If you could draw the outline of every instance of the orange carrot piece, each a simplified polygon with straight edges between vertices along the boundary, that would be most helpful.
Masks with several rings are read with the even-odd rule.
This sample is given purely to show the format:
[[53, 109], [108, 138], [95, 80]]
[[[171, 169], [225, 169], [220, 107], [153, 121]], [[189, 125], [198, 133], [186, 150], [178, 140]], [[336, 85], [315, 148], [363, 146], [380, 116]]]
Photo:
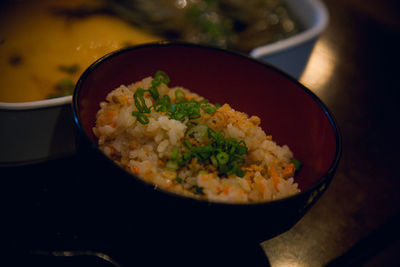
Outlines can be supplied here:
[[260, 183], [258, 185], [261, 190], [261, 191], [265, 191], [266, 188], [264, 184]]
[[139, 144], [136, 140], [132, 140], [129, 145], [130, 149], [134, 149], [137, 148], [138, 144]]
[[100, 116], [97, 120], [97, 121], [100, 125], [104, 124], [104, 116]]
[[131, 167], [133, 173], [138, 174], [139, 172], [139, 167], [135, 165]]
[[128, 105], [129, 103], [129, 98], [127, 96], [123, 96], [124, 100], [125, 100], [125, 104]]
[[286, 165], [283, 171], [283, 177], [285, 178], [289, 178], [294, 176], [295, 170], [295, 165], [292, 163], [290, 163]]
[[279, 182], [279, 177], [278, 173], [276, 169], [273, 165], [269, 165], [268, 168], [269, 171], [271, 176], [272, 181], [276, 190], [279, 191], [278, 189], [278, 185], [280, 181]]
[[108, 125], [114, 128], [116, 127], [116, 123], [117, 122], [113, 121]]
[[114, 118], [115, 112], [113, 111], [108, 111], [106, 114], [106, 119], [108, 120], [112, 120], [113, 116]]
[[229, 188], [229, 186], [225, 186], [223, 192], [225, 194], [227, 194], [229, 191], [230, 186]]
[[108, 147], [110, 148], [111, 152], [111, 154], [114, 154], [115, 153], [115, 149], [112, 144], [109, 144]]

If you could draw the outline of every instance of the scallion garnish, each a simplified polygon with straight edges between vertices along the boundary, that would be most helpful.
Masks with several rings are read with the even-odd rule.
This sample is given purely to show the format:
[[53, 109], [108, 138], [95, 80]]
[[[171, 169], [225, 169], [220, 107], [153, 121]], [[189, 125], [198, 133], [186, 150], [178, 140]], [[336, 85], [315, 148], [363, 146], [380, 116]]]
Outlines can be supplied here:
[[219, 166], [227, 164], [229, 160], [229, 154], [228, 154], [224, 152], [221, 152], [216, 155], [216, 158]]
[[151, 111], [149, 107], [147, 107], [144, 97], [144, 93], [148, 90], [146, 90], [142, 88], [138, 88], [134, 94], [135, 105], [140, 113], [150, 113], [150, 111]]
[[184, 92], [182, 91], [184, 90], [178, 89], [175, 92], [175, 98], [177, 103], [184, 102], [186, 100], [186, 96]]
[[204, 194], [203, 189], [204, 188], [197, 185], [195, 185], [194, 188], [196, 194]]
[[186, 136], [195, 137], [193, 138], [197, 139], [197, 140], [206, 135], [208, 130], [208, 126], [203, 124], [198, 124], [200, 125], [196, 125], [190, 128], [189, 129], [186, 133]]
[[166, 112], [170, 110], [171, 106], [171, 101], [168, 95], [163, 95], [165, 96], [159, 97], [154, 106], [154, 110], [157, 112]]
[[[172, 155], [170, 160], [173, 160], [177, 162], [179, 167], [182, 167], [193, 158], [197, 158], [200, 163], [205, 164], [211, 164], [216, 167], [220, 175], [226, 175], [235, 174], [240, 177], [244, 177], [244, 171], [239, 167], [244, 163], [244, 159], [243, 155], [247, 153], [247, 148], [245, 143], [243, 140], [239, 141], [233, 138], [225, 138], [224, 132], [215, 131], [204, 125], [199, 124], [187, 130], [186, 137], [183, 141], [183, 146], [189, 151], [182, 153], [181, 157], [176, 159]], [[192, 144], [191, 139], [195, 139], [200, 135], [202, 135], [205, 129], [208, 134], [208, 138], [210, 142], [204, 145], [195, 145], [196, 141]]]
[[291, 160], [291, 163], [293, 163], [295, 168], [295, 172], [298, 172], [301, 168], [303, 164], [302, 163], [302, 162], [294, 158]]
[[170, 81], [170, 80], [167, 74], [164, 72], [160, 70], [156, 71], [155, 75], [152, 81], [153, 88], [154, 87], [156, 87], [163, 83], [167, 85]]
[[172, 171], [174, 171], [178, 169], [179, 167], [177, 162], [172, 160], [169, 160], [166, 164], [165, 166], [167, 170]]
[[[206, 99], [198, 101], [191, 99], [186, 101], [186, 96], [184, 91], [180, 89], [175, 90], [175, 103], [172, 104], [169, 95], [160, 96], [157, 87], [163, 83], [167, 85], [170, 81], [168, 75], [161, 71], [157, 71], [152, 81], [152, 86], [147, 90], [139, 87], [134, 94], [135, 105], [138, 110], [131, 113], [140, 123], [145, 124], [149, 123], [149, 119], [146, 114], [150, 113], [152, 108], [157, 112], [164, 112], [170, 118], [186, 123], [188, 129], [183, 140], [184, 150], [180, 154], [178, 148], [174, 148], [169, 159], [166, 164], [166, 168], [171, 171], [176, 171], [178, 168], [183, 167], [194, 158], [198, 159], [199, 163], [204, 164], [212, 164], [218, 171], [219, 175], [228, 175], [235, 174], [240, 177], [244, 177], [244, 172], [240, 167], [244, 162], [244, 156], [247, 152], [247, 146], [243, 140], [239, 141], [233, 138], [225, 138], [225, 133], [221, 131], [215, 131], [203, 124], [197, 124], [195, 120], [201, 117], [201, 111], [208, 114], [213, 114], [221, 105], [211, 105]], [[144, 95], [147, 91], [155, 101], [153, 106], [147, 107]], [[209, 142], [200, 146], [199, 143]], [[200, 192], [200, 188], [195, 190]]]
[[149, 119], [145, 114], [135, 111], [133, 111], [132, 114], [134, 117], [135, 115], [137, 119], [141, 124], [145, 124], [149, 123]]
[[78, 72], [79, 70], [79, 65], [77, 64], [73, 64], [69, 65], [61, 65], [57, 68], [61, 71], [69, 74], [74, 74]]
[[148, 89], [148, 90], [152, 97], [156, 100], [159, 98], [159, 94], [157, 88], [153, 86]]
[[178, 156], [179, 151], [178, 148], [175, 147], [173, 150], [172, 154], [171, 155], [171, 160], [176, 160]]
[[209, 114], [213, 114], [217, 109], [215, 106], [207, 105], [205, 106], [202, 107], [202, 108], [205, 113]]
[[[150, 113], [152, 108], [157, 112], [164, 112], [168, 115], [170, 119], [174, 119], [186, 123], [190, 123], [190, 121], [200, 118], [201, 114], [200, 110], [208, 114], [212, 114], [216, 111], [217, 107], [208, 103], [208, 100], [204, 99], [199, 101], [192, 99], [186, 102], [186, 96], [183, 90], [179, 89], [175, 90], [175, 102], [173, 105], [169, 96], [167, 95], [160, 96], [157, 87], [163, 83], [167, 85], [170, 81], [168, 75], [162, 71], [157, 71], [152, 81], [152, 86], [147, 90], [139, 87], [134, 94], [135, 105], [139, 113], [134, 113], [131, 115], [138, 117], [138, 121], [145, 124], [149, 121], [143, 117], [143, 113]], [[147, 91], [155, 101], [153, 106], [147, 107], [144, 95]]]

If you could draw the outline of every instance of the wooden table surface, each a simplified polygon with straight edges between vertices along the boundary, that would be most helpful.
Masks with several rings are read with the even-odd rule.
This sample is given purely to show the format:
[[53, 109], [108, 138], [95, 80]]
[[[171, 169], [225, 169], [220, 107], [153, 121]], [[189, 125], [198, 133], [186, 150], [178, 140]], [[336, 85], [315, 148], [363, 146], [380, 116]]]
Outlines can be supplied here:
[[322, 197], [297, 225], [287, 232], [262, 244], [272, 266], [324, 266], [328, 264], [335, 266], [398, 266], [400, 262], [400, 236], [397, 228], [400, 224], [400, 181], [398, 172], [399, 164], [399, 113], [400, 88], [397, 81], [399, 67], [400, 29], [400, 4], [395, 1], [325, 0], [330, 16], [330, 21], [328, 27], [317, 43], [306, 69], [300, 81], [317, 94], [333, 113], [338, 121], [343, 140], [343, 152], [341, 162], [331, 185]]
[[[398, 82], [400, 35], [400, 5], [398, 1], [350, 0], [324, 0], [330, 14], [330, 24], [315, 46], [308, 65], [300, 81], [313, 91], [323, 101], [336, 117], [343, 140], [343, 155], [336, 174], [330, 186], [321, 198], [292, 229], [261, 244], [266, 254], [265, 266], [281, 267], [324, 266], [398, 266], [400, 262], [400, 230], [400, 178], [398, 173], [400, 158], [398, 154], [400, 136], [399, 103], [400, 98]], [[49, 210], [42, 207], [51, 207], [57, 213], [56, 205], [73, 215], [73, 210], [79, 203], [66, 204], [64, 199], [75, 199], [74, 184], [64, 180], [65, 176], [74, 179], [69, 166], [78, 160], [73, 157], [29, 166], [7, 169], [2, 176], [2, 196], [6, 196], [3, 206], [3, 220], [9, 223], [2, 233], [9, 237], [7, 246], [14, 248], [22, 247], [35, 250], [35, 244], [43, 244], [47, 238], [38, 225], [43, 225], [60, 245], [63, 241], [79, 245], [79, 237], [67, 228], [57, 229], [57, 219], [49, 214]], [[35, 227], [28, 228], [30, 220], [35, 221]], [[34, 240], [24, 239], [24, 235], [34, 236]], [[60, 175], [54, 175], [54, 170], [60, 171]], [[254, 266], [249, 258], [249, 266]]]

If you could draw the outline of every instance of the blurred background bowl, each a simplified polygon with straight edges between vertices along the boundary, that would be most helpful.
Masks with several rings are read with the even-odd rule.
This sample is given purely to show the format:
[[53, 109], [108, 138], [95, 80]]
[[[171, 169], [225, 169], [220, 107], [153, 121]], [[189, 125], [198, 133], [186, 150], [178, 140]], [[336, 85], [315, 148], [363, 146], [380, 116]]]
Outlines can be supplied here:
[[0, 102], [0, 148], [0, 165], [8, 165], [31, 164], [36, 162], [68, 156], [76, 152], [75, 145], [75, 136], [73, 126], [73, 118], [71, 108], [71, 102], [72, 96], [66, 96], [53, 99], [18, 103], [12, 103]]
[[[179, 224], [179, 233], [172, 231], [174, 236], [196, 230], [196, 235], [214, 241], [216, 235], [226, 242], [230, 238], [235, 238], [235, 243], [241, 240], [256, 243], [281, 233], [294, 225], [326, 190], [335, 172], [341, 153], [340, 135], [332, 115], [320, 100], [310, 91], [290, 76], [267, 64], [243, 55], [212, 47], [183, 43], [160, 43], [136, 46], [111, 53], [96, 62], [86, 70], [77, 83], [73, 98], [73, 112], [79, 135], [80, 144], [78, 148], [81, 154], [85, 154], [88, 169], [93, 170], [93, 178], [86, 177], [94, 183], [105, 183], [108, 197], [113, 203], [107, 200], [107, 205], [100, 205], [102, 214], [117, 214], [113, 218], [123, 215], [125, 224], [134, 228], [135, 237], [140, 235], [135, 229], [150, 229], [160, 235], [165, 234], [165, 229], [173, 229]], [[97, 140], [92, 131], [100, 104], [109, 92], [123, 84], [127, 85], [154, 74], [158, 70], [163, 70], [168, 74], [171, 80], [170, 86], [182, 86], [208, 99], [213, 103], [229, 103], [234, 109], [261, 117], [261, 127], [281, 145], [288, 144], [296, 158], [304, 163], [295, 180], [303, 192], [290, 197], [269, 202], [250, 204], [238, 204], [218, 203], [188, 198], [160, 189], [147, 183], [118, 166], [101, 152], [97, 145]], [[143, 231], [145, 236], [149, 235], [149, 231]], [[122, 227], [119, 219], [118, 227]], [[108, 205], [110, 210], [104, 207]]]
[[301, 76], [307, 64], [308, 60], [316, 42], [328, 24], [329, 15], [325, 6], [320, 0], [287, 0], [288, 7], [292, 10], [304, 28], [304, 30], [292, 36], [273, 43], [257, 47], [250, 52], [250, 56], [263, 60], [285, 71], [297, 79]]
[[[0, 165], [10, 165], [25, 164], [68, 156], [76, 153], [75, 144], [75, 138], [72, 127], [72, 119], [70, 107], [71, 96], [63, 96], [51, 99], [17, 102], [0, 100], [0, 123], [1, 127], [0, 136]], [[251, 56], [267, 62], [281, 69], [294, 77], [299, 78], [307, 62], [316, 40], [325, 28], [328, 20], [328, 15], [324, 6], [319, 0], [286, 0], [285, 4], [299, 25], [299, 31], [291, 36], [248, 50], [248, 47], [241, 52], [247, 53]], [[100, 22], [101, 27], [93, 28], [90, 19], [103, 15], [104, 7], [98, 9], [77, 5], [87, 0], [56, 2], [65, 4], [67, 8], [53, 7], [54, 1], [42, 1], [47, 11], [53, 11], [52, 16], [56, 14], [58, 20], [66, 20], [46, 24], [45, 16], [41, 16], [45, 25], [59, 24], [80, 23], [76, 21], [89, 19], [81, 29], [77, 28], [79, 33], [86, 27], [91, 27], [94, 34], [107, 26], [122, 23], [117, 21], [104, 21]], [[146, 2], [118, 0], [120, 1], [103, 1], [110, 4], [106, 13], [110, 11], [119, 18], [130, 23], [129, 3], [142, 3], [144, 7]], [[134, 44], [164, 39], [166, 36], [159, 36], [143, 33], [136, 25], [129, 42]], [[113, 44], [108, 48], [103, 48], [105, 41], [103, 40], [94, 46], [99, 50], [93, 60], [102, 55], [101, 51], [107, 51], [113, 47], [120, 47], [124, 44]], [[22, 30], [23, 35], [30, 36], [23, 28], [5, 20], [4, 29]], [[10, 63], [21, 64], [17, 48], [17, 53], [10, 55]], [[77, 40], [76, 49], [84, 47], [85, 42], [93, 43], [90, 39], [83, 41]], [[8, 45], [12, 44], [5, 31], [3, 46], [7, 49]], [[16, 4], [11, 1], [4, 1], [11, 6], [26, 6], [23, 1]], [[79, 72], [68, 78], [71, 84], [78, 76]], [[5, 86], [2, 90], [3, 99], [9, 95]], [[33, 91], [28, 85], [17, 87]], [[112, 33], [103, 34], [102, 30], [97, 34], [107, 36]], [[34, 43], [40, 43], [35, 39], [29, 38]], [[30, 2], [35, 4], [30, 10], [41, 5]], [[62, 75], [56, 72], [48, 76]], [[122, 32], [128, 31], [124, 24]], [[33, 21], [42, 21], [32, 16]], [[32, 47], [28, 44], [21, 44], [25, 47]], [[269, 32], [261, 31], [260, 36]], [[285, 10], [280, 10], [281, 14], [286, 14]], [[47, 51], [52, 51], [55, 47], [50, 47]], [[111, 35], [108, 39], [116, 39]], [[73, 62], [65, 62], [73, 66]], [[21, 92], [22, 97], [28, 95]], [[209, 11], [203, 10], [212, 14], [213, 10]], [[3, 77], [4, 81], [10, 78]], [[57, 28], [54, 32], [60, 32]], [[13, 45], [10, 51], [14, 51]], [[55, 72], [58, 66], [54, 66]], [[43, 91], [49, 91], [46, 87]], [[64, 55], [62, 60], [66, 60]], [[87, 66], [83, 64], [81, 68]], [[57, 43], [66, 43], [61, 41]], [[266, 36], [262, 36], [261, 40]]]

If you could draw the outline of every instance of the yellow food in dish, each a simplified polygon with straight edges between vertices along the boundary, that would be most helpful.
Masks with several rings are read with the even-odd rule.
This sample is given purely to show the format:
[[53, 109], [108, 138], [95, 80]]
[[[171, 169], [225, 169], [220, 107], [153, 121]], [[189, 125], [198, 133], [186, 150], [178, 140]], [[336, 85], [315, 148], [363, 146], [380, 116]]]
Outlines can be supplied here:
[[160, 40], [160, 38], [149, 34], [115, 17], [101, 14], [79, 17], [70, 17], [56, 12], [62, 8], [70, 8], [80, 5], [96, 5], [97, 1], [70, 0], [56, 1], [44, 0], [32, 1], [10, 1], [8, 5], [4, 4], [0, 10], [0, 102], [18, 102], [35, 101], [57, 96], [68, 95], [82, 72], [97, 59], [114, 50], [130, 45]]

